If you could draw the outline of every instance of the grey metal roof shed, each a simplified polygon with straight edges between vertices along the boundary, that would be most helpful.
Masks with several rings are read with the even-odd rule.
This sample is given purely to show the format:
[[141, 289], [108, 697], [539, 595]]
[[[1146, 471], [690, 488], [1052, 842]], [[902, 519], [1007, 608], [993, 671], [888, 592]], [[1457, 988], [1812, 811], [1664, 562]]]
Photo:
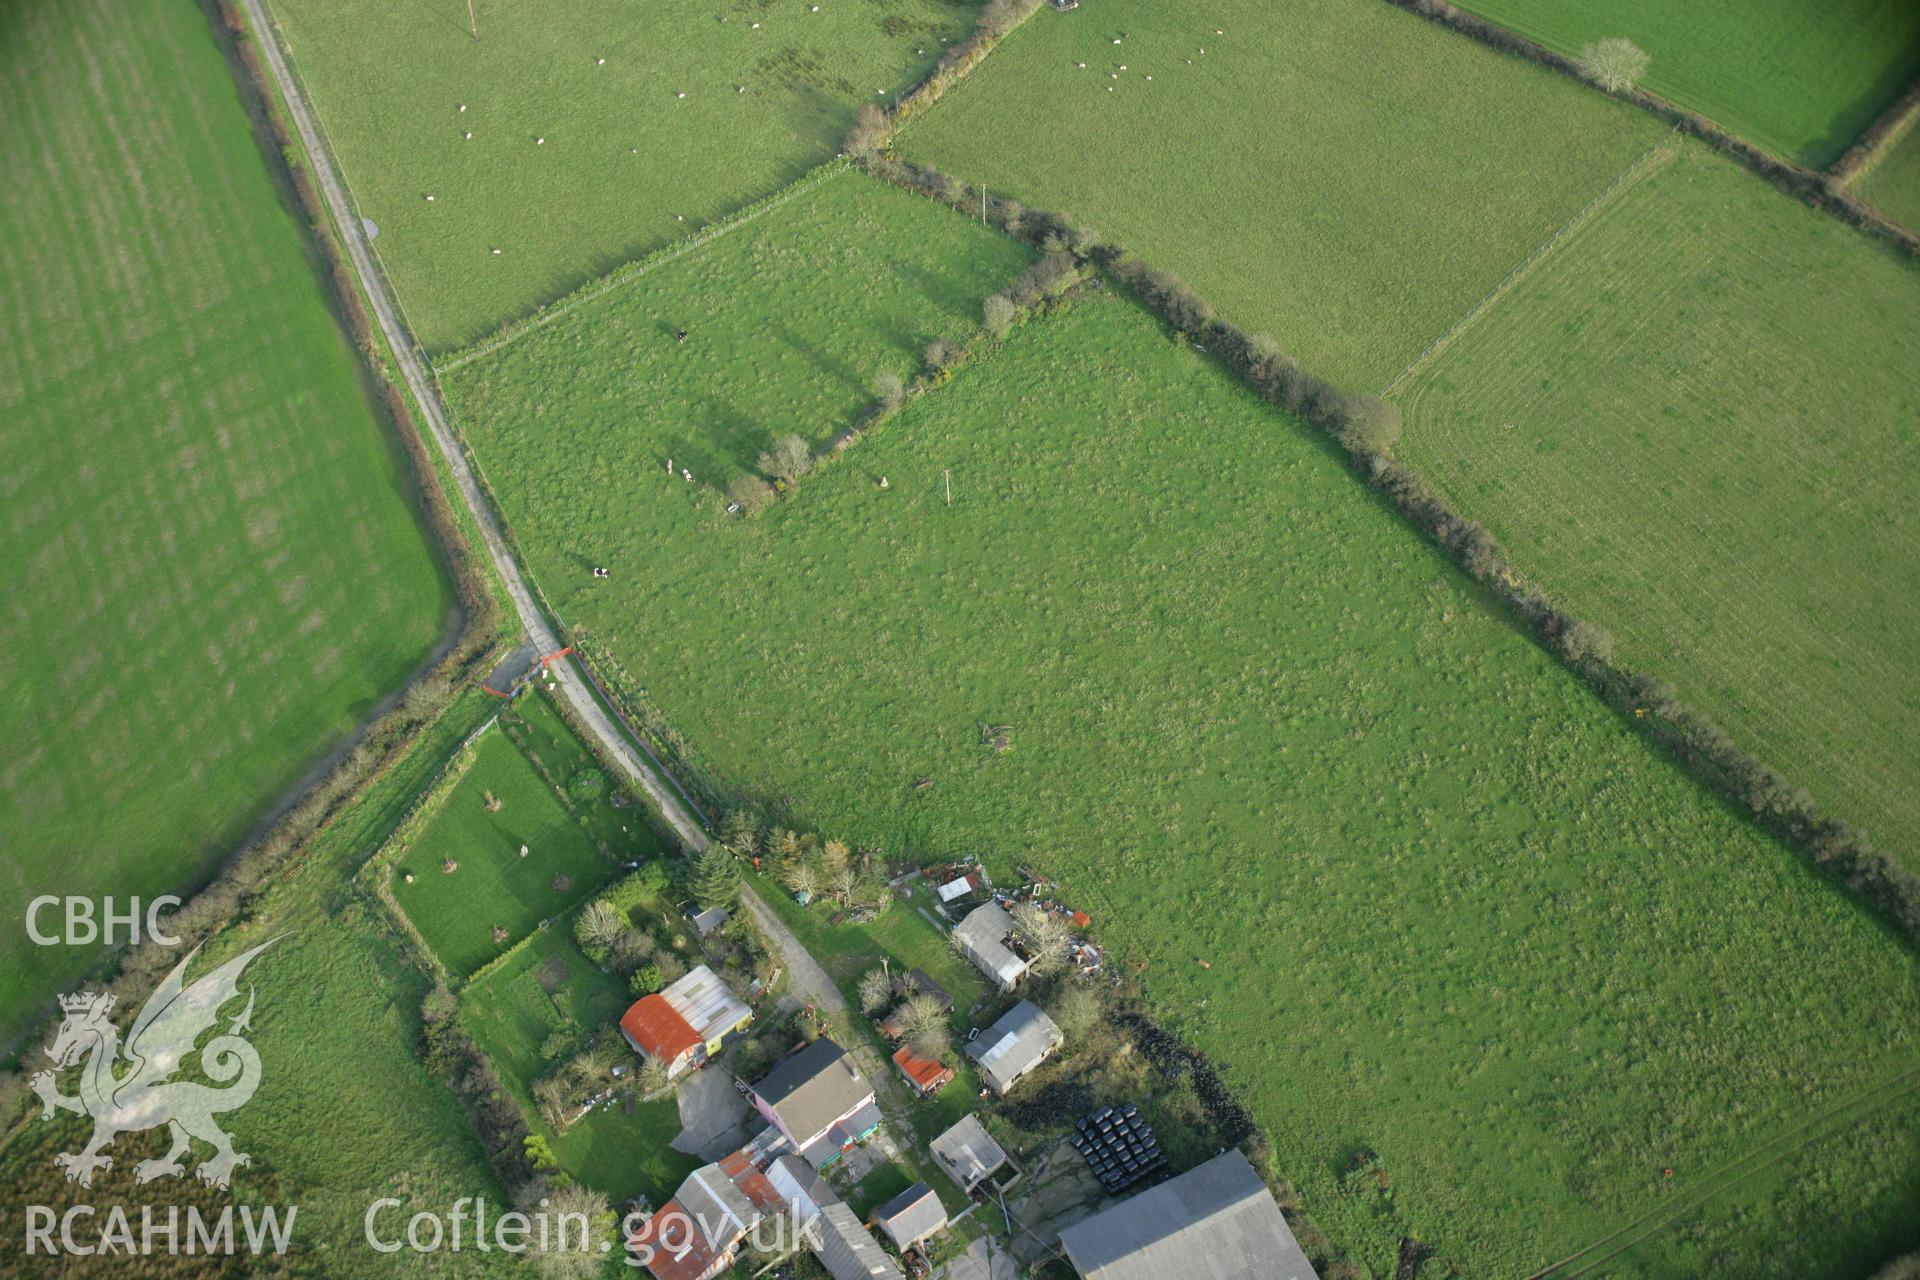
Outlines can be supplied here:
[[925, 1182], [917, 1182], [875, 1210], [871, 1220], [900, 1251], [904, 1252], [946, 1227], [949, 1218], [935, 1191]]
[[970, 1114], [934, 1138], [929, 1149], [944, 1170], [964, 1192], [971, 1193], [975, 1187], [1009, 1162], [1007, 1154], [989, 1134], [977, 1116]]
[[984, 1079], [997, 1094], [1004, 1095], [1025, 1075], [1036, 1067], [1063, 1043], [1063, 1035], [1058, 1027], [1040, 1008], [1029, 1001], [1022, 1000], [967, 1046], [966, 1052], [978, 1065]]
[[836, 1280], [892, 1280], [905, 1276], [899, 1264], [886, 1254], [847, 1205], [841, 1202], [825, 1206], [812, 1226], [818, 1244], [812, 1251], [817, 1259]]
[[1082, 1280], [1161, 1280], [1174, 1275], [1186, 1280], [1318, 1280], [1264, 1183], [1239, 1151], [1232, 1149], [1198, 1167], [1065, 1229], [1059, 1243]]

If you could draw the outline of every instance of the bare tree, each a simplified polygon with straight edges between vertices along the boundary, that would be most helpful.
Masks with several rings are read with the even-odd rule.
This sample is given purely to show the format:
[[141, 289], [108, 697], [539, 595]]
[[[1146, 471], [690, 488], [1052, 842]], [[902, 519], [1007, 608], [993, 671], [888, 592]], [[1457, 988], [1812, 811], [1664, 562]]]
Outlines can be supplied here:
[[904, 1040], [916, 1055], [926, 1058], [940, 1058], [951, 1046], [951, 1032], [946, 1013], [936, 998], [923, 993], [915, 993], [904, 1002], [895, 1020]]
[[790, 891], [797, 895], [803, 895], [810, 899], [819, 895], [822, 887], [821, 875], [813, 863], [806, 861], [795, 861], [783, 873], [783, 882]]
[[891, 371], [885, 371], [876, 376], [873, 386], [875, 394], [884, 410], [890, 412], [898, 410], [905, 401], [905, 385], [900, 375]]
[[762, 510], [773, 502], [775, 495], [767, 481], [760, 476], [749, 473], [740, 473], [729, 482], [727, 493], [729, 501], [738, 504], [748, 515]]
[[761, 453], [758, 460], [759, 469], [770, 478], [790, 484], [812, 469], [814, 461], [811, 450], [804, 439], [797, 434], [788, 434], [777, 439], [770, 451]]
[[1615, 37], [1588, 43], [1581, 50], [1576, 63], [1585, 76], [1610, 93], [1632, 88], [1644, 76], [1650, 64], [1650, 56], [1630, 39]]
[[606, 1195], [574, 1181], [556, 1185], [540, 1180], [528, 1185], [520, 1197], [519, 1207], [523, 1213], [544, 1215], [547, 1230], [530, 1232], [526, 1243], [534, 1272], [544, 1280], [589, 1280], [604, 1273], [607, 1254], [601, 1251], [616, 1224]]
[[1036, 976], [1044, 976], [1063, 967], [1067, 958], [1069, 930], [1065, 921], [1031, 902], [1021, 902], [1012, 909], [1016, 935], [1028, 959], [1029, 971]]
[[944, 337], [937, 337], [928, 343], [924, 357], [927, 368], [936, 374], [949, 368], [958, 358], [960, 350], [956, 344]]
[[893, 993], [892, 980], [884, 968], [873, 968], [863, 975], [858, 986], [858, 995], [861, 1011], [871, 1017], [891, 1004]]
[[581, 941], [611, 948], [619, 935], [629, 927], [618, 910], [604, 900], [597, 899], [589, 904], [581, 914], [576, 931]]
[[983, 306], [983, 319], [986, 329], [996, 340], [1004, 338], [1016, 319], [1017, 311], [1013, 303], [1002, 294], [994, 294], [985, 299]]

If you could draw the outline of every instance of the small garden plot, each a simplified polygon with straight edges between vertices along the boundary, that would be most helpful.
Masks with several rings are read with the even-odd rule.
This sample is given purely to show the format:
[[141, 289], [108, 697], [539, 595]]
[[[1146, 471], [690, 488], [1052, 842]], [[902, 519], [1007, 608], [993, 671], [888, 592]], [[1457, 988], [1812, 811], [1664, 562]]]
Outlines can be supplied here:
[[[464, 1026], [514, 1094], [534, 1135], [544, 1138], [559, 1170], [605, 1194], [615, 1203], [641, 1194], [660, 1205], [699, 1162], [669, 1146], [682, 1128], [673, 1096], [643, 1103], [639, 1096], [640, 1059], [620, 1039], [616, 1023], [633, 998], [623, 982], [592, 963], [558, 924], [538, 935], [461, 993], [460, 1014]], [[610, 1094], [579, 1118], [557, 1124], [536, 1095], [541, 1081], [574, 1065], [600, 1083], [587, 1089], [588, 1096]]]
[[616, 858], [652, 851], [652, 832], [635, 833], [623, 850], [595, 839], [593, 808], [610, 808], [603, 799], [585, 802], [572, 812], [504, 730], [483, 734], [470, 748], [470, 758], [443, 792], [429, 801], [432, 809], [391, 855], [393, 897], [434, 954], [456, 978], [467, 976], [506, 950], [543, 921], [561, 914], [593, 893], [616, 874]]

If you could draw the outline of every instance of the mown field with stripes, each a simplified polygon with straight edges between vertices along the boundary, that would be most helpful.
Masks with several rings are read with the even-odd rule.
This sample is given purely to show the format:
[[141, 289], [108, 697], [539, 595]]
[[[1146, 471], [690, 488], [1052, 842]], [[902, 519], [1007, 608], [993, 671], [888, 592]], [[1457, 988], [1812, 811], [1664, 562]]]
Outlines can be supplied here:
[[[130, 897], [190, 888], [428, 655], [447, 624], [451, 593], [417, 516], [408, 465], [383, 427], [309, 260], [288, 192], [276, 188], [206, 14], [193, 4], [82, 2], [9, 8], [0, 45], [0, 161], [11, 187], [0, 207], [0, 451], [5, 451], [0, 557], [8, 567], [0, 639], [11, 668], [1, 692], [0, 893], [21, 908], [36, 894]], [[0, 938], [0, 1040], [101, 953], [99, 948], [33, 946], [17, 918]]]

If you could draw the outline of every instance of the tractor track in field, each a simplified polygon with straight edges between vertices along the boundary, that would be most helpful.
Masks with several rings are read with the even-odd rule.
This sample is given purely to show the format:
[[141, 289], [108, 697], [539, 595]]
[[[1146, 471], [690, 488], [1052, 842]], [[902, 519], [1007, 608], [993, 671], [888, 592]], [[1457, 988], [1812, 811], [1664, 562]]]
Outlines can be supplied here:
[[[425, 421], [434, 445], [450, 470], [459, 497], [474, 520], [489, 559], [511, 598], [522, 629], [538, 654], [553, 655], [563, 647], [558, 636], [541, 609], [450, 423], [422, 354], [400, 318], [399, 307], [372, 258], [364, 229], [355, 214], [314, 114], [291, 73], [262, 0], [241, 0], [265, 66], [298, 134], [319, 189], [362, 290]], [[693, 852], [706, 848], [709, 839], [658, 761], [614, 722], [581, 669], [561, 659], [547, 665], [562, 694], [601, 746], [649, 797], [682, 843]]]

